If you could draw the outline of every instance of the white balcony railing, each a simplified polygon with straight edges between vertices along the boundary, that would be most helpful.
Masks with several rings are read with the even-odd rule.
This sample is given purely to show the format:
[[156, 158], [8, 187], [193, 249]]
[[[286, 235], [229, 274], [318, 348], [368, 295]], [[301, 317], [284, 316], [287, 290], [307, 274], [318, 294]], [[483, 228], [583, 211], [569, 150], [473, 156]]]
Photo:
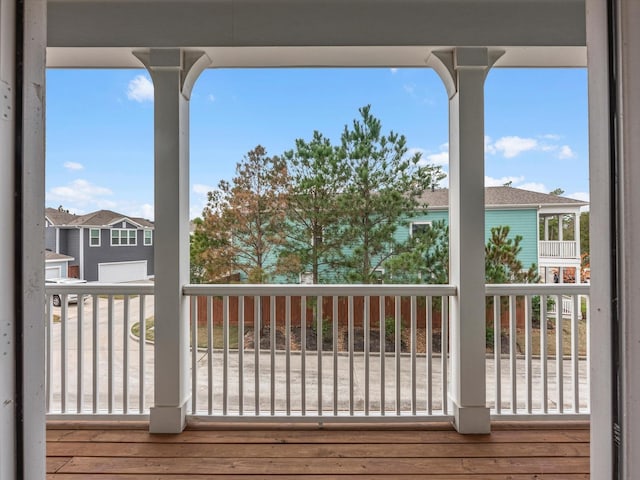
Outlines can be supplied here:
[[[493, 317], [493, 358], [487, 358], [487, 400], [494, 415], [527, 415], [530, 419], [534, 415], [580, 415], [589, 413], [589, 345], [590, 329], [588, 300], [589, 290], [588, 285], [553, 284], [549, 285], [531, 284], [527, 285], [487, 285], [486, 292], [492, 303], [491, 310]], [[573, 305], [569, 314], [559, 314], [554, 305], [565, 305], [568, 301]], [[581, 313], [584, 309], [584, 319]]]
[[577, 246], [577, 242], [573, 241], [539, 241], [539, 257], [544, 258], [549, 258], [572, 259], [579, 258]]
[[[48, 414], [101, 415], [147, 415], [153, 402], [153, 346], [132, 338], [131, 329], [134, 323], [140, 322], [143, 332], [146, 319], [153, 315], [153, 284], [79, 285], [46, 285], [46, 354], [47, 364], [46, 387], [46, 409]], [[77, 303], [69, 303], [68, 299], [72, 295], [77, 297]], [[60, 298], [61, 307], [54, 307], [54, 297], [57, 303]]]
[[[457, 290], [451, 285], [379, 285], [371, 286], [265, 285], [188, 285], [182, 289], [190, 304], [191, 346], [191, 415], [215, 418], [353, 419], [357, 418], [450, 419], [451, 410], [448, 404], [450, 356], [449, 352], [448, 305]], [[153, 285], [47, 285], [47, 411], [50, 417], [68, 415], [146, 417], [153, 402], [154, 360], [153, 325]], [[589, 320], [579, 315], [588, 301], [588, 285], [487, 285], [487, 313], [489, 348], [485, 359], [487, 400], [493, 415], [543, 416], [585, 414], [589, 412], [588, 369]], [[572, 302], [571, 315], [552, 313], [553, 304]], [[67, 295], [78, 294], [78, 304], [67, 304]], [[61, 295], [62, 307], [53, 306], [53, 295]]]
[[184, 287], [184, 293], [191, 297], [191, 343], [200, 345], [198, 349], [192, 349], [192, 391], [191, 414], [196, 415], [305, 418], [402, 416], [407, 418], [426, 417], [443, 417], [448, 415], [448, 297], [456, 294], [453, 286], [294, 286], [234, 286], [195, 286]]

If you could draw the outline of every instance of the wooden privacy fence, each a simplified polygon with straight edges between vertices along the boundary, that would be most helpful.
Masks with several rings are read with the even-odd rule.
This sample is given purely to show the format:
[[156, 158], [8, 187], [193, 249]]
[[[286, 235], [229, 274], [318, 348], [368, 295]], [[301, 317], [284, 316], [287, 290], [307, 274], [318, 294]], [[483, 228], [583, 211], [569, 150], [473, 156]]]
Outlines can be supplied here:
[[[286, 317], [286, 299], [290, 297], [291, 307], [291, 325], [299, 326], [302, 318], [301, 297], [297, 296], [286, 297], [282, 296], [273, 297], [275, 304], [275, 320], [277, 326], [284, 326]], [[197, 296], [198, 323], [202, 325], [207, 323], [207, 300], [212, 299], [213, 325], [222, 325], [223, 317], [223, 298], [219, 297]], [[364, 322], [365, 306], [365, 297], [361, 296], [353, 296], [354, 326], [362, 327]], [[378, 328], [380, 319], [380, 296], [370, 296], [369, 301], [369, 312], [372, 328]], [[255, 318], [255, 297], [243, 297], [244, 307], [244, 326], [253, 326]], [[337, 317], [339, 325], [347, 325], [349, 312], [348, 297], [337, 297]], [[265, 325], [270, 323], [272, 311], [271, 301], [272, 297], [264, 296], [260, 298], [261, 323]], [[400, 297], [400, 305], [402, 325], [406, 326], [410, 324], [411, 312], [411, 297]], [[306, 297], [306, 326], [312, 326], [316, 321], [316, 315], [314, 311], [317, 302], [316, 297]], [[334, 297], [322, 297], [322, 319], [332, 321], [334, 308]], [[229, 300], [229, 323], [237, 326], [240, 297], [232, 296]], [[427, 303], [426, 299], [422, 298], [417, 301], [417, 326], [422, 329], [426, 324], [426, 313]], [[439, 329], [441, 325], [441, 318], [440, 297], [432, 299], [432, 314], [433, 328]], [[394, 318], [395, 313], [396, 297], [388, 296], [384, 298], [384, 308], [383, 321], [387, 318]]]
[[[275, 318], [277, 326], [285, 326], [286, 298], [291, 298], [291, 324], [299, 327], [302, 317], [301, 296], [275, 296]], [[260, 299], [259, 311], [261, 311], [263, 326], [270, 323], [272, 314], [271, 297], [266, 296], [258, 297], [249, 296], [243, 297], [244, 307], [244, 325], [254, 326], [255, 310], [255, 297]], [[222, 297], [197, 296], [198, 324], [203, 325], [207, 324], [207, 300], [211, 298], [214, 325], [223, 325], [223, 302]], [[354, 307], [354, 326], [362, 328], [365, 314], [365, 297], [356, 295], [353, 299]], [[369, 309], [372, 328], [378, 328], [380, 320], [380, 296], [369, 296]], [[337, 297], [337, 316], [339, 325], [348, 325], [348, 297]], [[400, 297], [401, 322], [403, 326], [409, 326], [411, 317], [411, 297]], [[434, 329], [441, 329], [441, 297], [436, 297], [431, 300], [432, 304], [432, 320]], [[517, 328], [525, 328], [525, 306], [524, 297], [517, 297], [515, 311]], [[417, 304], [417, 327], [423, 329], [426, 325], [427, 299], [419, 298]], [[229, 323], [237, 326], [240, 297], [232, 296], [229, 300]], [[316, 321], [314, 310], [317, 297], [306, 297], [306, 326], [312, 326]], [[333, 314], [333, 296], [322, 297], [322, 319], [331, 321]], [[383, 319], [394, 317], [396, 297], [387, 295], [384, 299], [384, 310]], [[500, 315], [502, 328], [509, 328], [509, 313], [508, 306], [502, 302]], [[485, 317], [488, 326], [493, 326], [493, 305], [486, 305]]]

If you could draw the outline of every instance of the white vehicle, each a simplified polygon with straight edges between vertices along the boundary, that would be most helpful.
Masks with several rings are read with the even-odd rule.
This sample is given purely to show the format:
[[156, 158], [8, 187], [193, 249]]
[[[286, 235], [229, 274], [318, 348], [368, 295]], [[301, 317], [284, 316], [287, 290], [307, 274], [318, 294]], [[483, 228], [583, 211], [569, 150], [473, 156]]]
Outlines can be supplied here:
[[[79, 279], [75, 278], [49, 278], [51, 279], [46, 279], [46, 283], [49, 284], [69, 285], [76, 284], [83, 284], [87, 283], [86, 280]], [[52, 297], [53, 305], [57, 307], [61, 306], [61, 296], [58, 294], [53, 294]], [[66, 298], [67, 298], [68, 303], [77, 303], [78, 299], [77, 294], [68, 294]]]

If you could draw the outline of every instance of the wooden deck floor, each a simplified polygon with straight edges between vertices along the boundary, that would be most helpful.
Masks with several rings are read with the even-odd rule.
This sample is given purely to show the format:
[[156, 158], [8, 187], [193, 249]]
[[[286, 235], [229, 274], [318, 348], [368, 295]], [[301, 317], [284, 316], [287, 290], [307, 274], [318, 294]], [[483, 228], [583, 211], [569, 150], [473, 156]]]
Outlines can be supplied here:
[[581, 423], [495, 423], [491, 435], [460, 436], [447, 425], [423, 424], [384, 426], [349, 425], [319, 427], [283, 425], [191, 425], [184, 433], [177, 435], [150, 435], [141, 424], [107, 424], [49, 423], [47, 430], [47, 467], [49, 480], [127, 480], [228, 479], [233, 480], [256, 479], [404, 479], [466, 479], [477, 480], [510, 479], [569, 480], [589, 478], [589, 424]]

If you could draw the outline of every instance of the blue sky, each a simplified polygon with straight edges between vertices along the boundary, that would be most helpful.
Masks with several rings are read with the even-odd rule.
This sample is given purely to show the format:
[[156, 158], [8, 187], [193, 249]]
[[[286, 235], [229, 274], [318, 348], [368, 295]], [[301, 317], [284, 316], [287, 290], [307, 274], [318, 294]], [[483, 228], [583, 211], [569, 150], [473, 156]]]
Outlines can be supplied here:
[[[315, 129], [337, 142], [344, 126], [358, 116], [358, 108], [371, 103], [373, 114], [382, 120], [385, 131], [392, 130], [406, 135], [409, 148], [421, 151], [425, 161], [447, 167], [448, 111], [446, 92], [438, 76], [431, 69], [360, 69], [230, 69], [205, 71], [197, 81], [191, 100], [191, 167], [190, 208], [192, 217], [199, 215], [205, 203], [207, 191], [215, 187], [220, 180], [232, 178], [236, 162], [259, 143], [273, 156], [293, 147], [296, 138], [310, 138]], [[144, 70], [49, 70], [47, 76], [47, 129], [46, 206], [63, 206], [79, 214], [103, 208], [153, 219], [153, 86]], [[544, 192], [560, 187], [573, 198], [588, 199], [587, 75], [585, 69], [493, 69], [485, 83], [486, 185], [501, 185], [510, 180], [514, 186]]]

